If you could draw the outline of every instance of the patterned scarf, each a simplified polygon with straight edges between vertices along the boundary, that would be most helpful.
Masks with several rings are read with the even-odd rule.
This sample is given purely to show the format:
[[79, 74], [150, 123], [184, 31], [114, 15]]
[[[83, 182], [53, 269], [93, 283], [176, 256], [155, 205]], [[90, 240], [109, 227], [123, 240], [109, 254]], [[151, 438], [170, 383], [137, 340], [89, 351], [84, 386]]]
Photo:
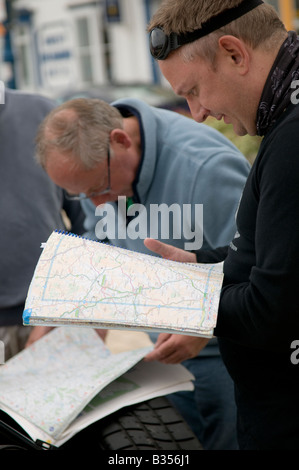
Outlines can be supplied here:
[[257, 115], [257, 134], [263, 137], [275, 123], [281, 114], [291, 102], [291, 94], [295, 91], [291, 87], [291, 83], [299, 78], [299, 38], [296, 32], [290, 31], [277, 56], [269, 75], [264, 88], [258, 110]]

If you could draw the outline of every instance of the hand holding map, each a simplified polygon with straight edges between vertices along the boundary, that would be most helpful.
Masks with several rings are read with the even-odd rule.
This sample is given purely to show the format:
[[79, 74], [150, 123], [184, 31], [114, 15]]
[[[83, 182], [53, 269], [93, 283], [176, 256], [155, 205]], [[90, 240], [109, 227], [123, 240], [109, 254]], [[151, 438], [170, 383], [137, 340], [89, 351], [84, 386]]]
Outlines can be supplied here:
[[220, 293], [223, 279], [222, 264], [211, 265], [180, 263], [149, 255], [143, 254], [93, 241], [67, 233], [53, 232], [46, 243], [36, 268], [27, 297], [23, 318], [25, 325], [50, 325], [54, 326], [71, 324], [81, 326], [90, 326], [96, 328], [131, 328], [144, 331], [168, 332], [198, 336], [211, 337], [216, 324]]

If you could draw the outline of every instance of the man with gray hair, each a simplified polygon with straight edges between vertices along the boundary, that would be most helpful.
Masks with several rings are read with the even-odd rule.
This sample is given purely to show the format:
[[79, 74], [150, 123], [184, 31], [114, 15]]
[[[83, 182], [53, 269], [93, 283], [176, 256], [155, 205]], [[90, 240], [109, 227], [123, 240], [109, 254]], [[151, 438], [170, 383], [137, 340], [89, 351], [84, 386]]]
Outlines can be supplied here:
[[[299, 449], [298, 397], [299, 375], [296, 361], [291, 360], [299, 331], [299, 309], [298, 305], [299, 201], [298, 195], [299, 179], [299, 110], [296, 97], [299, 72], [299, 39], [294, 31], [287, 32], [273, 7], [259, 0], [165, 0], [154, 16], [149, 26], [151, 54], [157, 59], [162, 72], [176, 93], [186, 98], [195, 121], [203, 122], [208, 116], [224, 119], [225, 123], [231, 123], [238, 135], [258, 135], [264, 138], [244, 189], [237, 215], [237, 231], [229, 246], [227, 256], [224, 261], [224, 279], [215, 334], [218, 338], [223, 359], [234, 381], [238, 414], [238, 435], [241, 449]], [[147, 240], [145, 245], [160, 255], [183, 261], [185, 257], [184, 253], [154, 240]], [[197, 261], [206, 261], [202, 254], [198, 252]]]
[[[65, 103], [54, 110], [43, 121], [37, 136], [37, 158], [54, 182], [68, 191], [70, 199], [80, 200], [87, 216], [85, 224], [89, 237], [106, 238], [109, 243], [136, 251], [148, 253], [144, 245], [144, 240], [155, 228], [158, 240], [164, 240], [180, 248], [186, 248], [185, 244], [206, 250], [227, 244], [235, 230], [235, 213], [250, 166], [246, 160], [229, 140], [209, 126], [196, 124], [192, 119], [167, 110], [154, 108], [139, 100], [133, 99], [122, 99], [110, 105], [99, 100], [77, 99]], [[235, 430], [235, 408], [232, 390], [232, 383], [223, 365], [216, 340], [211, 341], [199, 357], [197, 353], [201, 346], [202, 338], [179, 335], [160, 334], [155, 344], [154, 353], [147, 356], [147, 360], [158, 360], [167, 363], [183, 362], [196, 378], [194, 392], [177, 393], [170, 398], [191, 426], [206, 449], [233, 449], [237, 448]], [[163, 205], [162, 219], [152, 217], [153, 209]], [[162, 231], [167, 216], [173, 222], [168, 224], [169, 232]], [[203, 221], [198, 210], [198, 206], [203, 206]]]

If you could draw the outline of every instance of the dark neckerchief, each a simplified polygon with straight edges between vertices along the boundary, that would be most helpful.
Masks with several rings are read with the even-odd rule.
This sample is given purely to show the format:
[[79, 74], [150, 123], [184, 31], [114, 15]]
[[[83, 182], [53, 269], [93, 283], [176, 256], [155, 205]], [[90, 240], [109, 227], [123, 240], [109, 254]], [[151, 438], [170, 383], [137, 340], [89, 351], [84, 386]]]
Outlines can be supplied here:
[[291, 102], [291, 94], [295, 91], [291, 87], [291, 83], [299, 78], [299, 38], [296, 32], [290, 31], [278, 54], [267, 79], [258, 108], [257, 117], [257, 136], [264, 136], [274, 124]]

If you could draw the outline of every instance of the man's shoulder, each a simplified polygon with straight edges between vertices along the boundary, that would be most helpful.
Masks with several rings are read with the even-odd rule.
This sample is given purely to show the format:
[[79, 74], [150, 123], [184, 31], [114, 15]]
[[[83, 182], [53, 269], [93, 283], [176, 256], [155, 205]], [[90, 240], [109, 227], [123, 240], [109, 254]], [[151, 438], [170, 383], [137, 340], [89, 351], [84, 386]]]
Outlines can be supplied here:
[[27, 111], [29, 105], [31, 109], [33, 108], [42, 110], [47, 112], [52, 109], [56, 106], [56, 102], [48, 97], [40, 94], [34, 93], [29, 93], [19, 90], [5, 89], [5, 100], [6, 108], [8, 107], [10, 109], [18, 106], [19, 111], [24, 107]]

